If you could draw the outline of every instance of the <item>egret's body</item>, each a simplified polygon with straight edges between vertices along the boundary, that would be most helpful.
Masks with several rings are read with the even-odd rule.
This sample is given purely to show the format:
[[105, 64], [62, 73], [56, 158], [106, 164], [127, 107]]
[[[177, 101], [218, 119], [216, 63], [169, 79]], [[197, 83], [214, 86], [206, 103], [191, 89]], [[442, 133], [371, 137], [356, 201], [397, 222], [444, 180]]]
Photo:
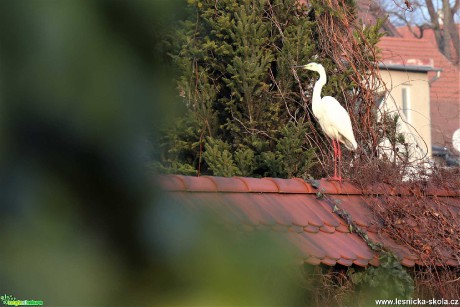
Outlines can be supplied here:
[[332, 139], [338, 141], [346, 146], [350, 150], [357, 150], [357, 144], [352, 129], [350, 117], [344, 108], [339, 103], [336, 99], [330, 96], [325, 96], [317, 103], [313, 102], [313, 107], [312, 105], [313, 112], [325, 134]]
[[[335, 160], [334, 163], [334, 175], [333, 179], [341, 180], [341, 154], [340, 143], [344, 144], [349, 150], [357, 150], [357, 144], [353, 132], [350, 118], [348, 113], [336, 99], [330, 96], [321, 97], [321, 91], [327, 80], [324, 68], [321, 64], [313, 63], [309, 63], [309, 64], [302, 66], [303, 68], [318, 72], [320, 77], [314, 86], [312, 101], [312, 110], [320, 125], [325, 134], [332, 139]], [[339, 174], [337, 174], [337, 168], [336, 164], [338, 164]]]

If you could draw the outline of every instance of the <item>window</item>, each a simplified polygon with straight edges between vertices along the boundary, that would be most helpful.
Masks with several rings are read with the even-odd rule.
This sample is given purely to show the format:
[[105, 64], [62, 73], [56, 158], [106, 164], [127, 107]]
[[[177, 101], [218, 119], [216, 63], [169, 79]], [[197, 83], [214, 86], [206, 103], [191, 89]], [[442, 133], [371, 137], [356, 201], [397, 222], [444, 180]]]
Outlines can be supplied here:
[[405, 117], [408, 122], [410, 122], [410, 101], [410, 97], [409, 88], [407, 87], [402, 87], [402, 110]]

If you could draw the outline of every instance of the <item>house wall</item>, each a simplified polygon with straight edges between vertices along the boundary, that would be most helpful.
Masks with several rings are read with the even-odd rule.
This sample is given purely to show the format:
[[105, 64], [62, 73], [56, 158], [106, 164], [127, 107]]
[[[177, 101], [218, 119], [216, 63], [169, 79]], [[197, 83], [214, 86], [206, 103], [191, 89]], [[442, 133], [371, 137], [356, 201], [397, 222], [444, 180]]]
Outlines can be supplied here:
[[[431, 136], [433, 145], [451, 147], [451, 143], [452, 135], [456, 129], [460, 128], [460, 67], [452, 64], [438, 49], [434, 41], [432, 30], [426, 28], [422, 39], [416, 39], [407, 29], [407, 27], [402, 27], [397, 30], [404, 37], [382, 37], [377, 46], [381, 49], [382, 62], [390, 68], [391, 65], [399, 65], [414, 66], [418, 65], [429, 66], [442, 70], [438, 79], [431, 84], [430, 89], [431, 127]], [[436, 76], [436, 72], [432, 71], [428, 73], [429, 80]]]
[[[427, 158], [431, 158], [431, 147], [432, 143], [431, 138], [430, 99], [430, 91], [428, 74], [425, 72], [412, 72], [392, 70], [387, 70], [381, 69], [381, 75], [382, 79], [390, 93], [385, 98], [385, 110], [393, 112], [399, 112], [401, 119], [406, 123], [401, 123], [401, 130], [406, 136], [406, 141], [418, 144], [414, 148], [419, 148], [423, 155], [427, 154]], [[404, 90], [409, 104], [407, 111], [403, 111], [403, 100]]]

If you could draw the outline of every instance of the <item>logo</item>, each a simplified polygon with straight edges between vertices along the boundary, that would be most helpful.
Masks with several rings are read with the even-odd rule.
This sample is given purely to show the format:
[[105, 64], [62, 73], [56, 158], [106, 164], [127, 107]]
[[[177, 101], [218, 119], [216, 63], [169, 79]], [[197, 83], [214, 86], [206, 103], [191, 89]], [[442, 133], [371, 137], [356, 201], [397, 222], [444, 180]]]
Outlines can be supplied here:
[[4, 294], [5, 295], [0, 296], [0, 298], [4, 305], [11, 306], [31, 306], [36, 305], [34, 306], [39, 306], [43, 305], [43, 301], [39, 300], [19, 300], [17, 299], [13, 296]]

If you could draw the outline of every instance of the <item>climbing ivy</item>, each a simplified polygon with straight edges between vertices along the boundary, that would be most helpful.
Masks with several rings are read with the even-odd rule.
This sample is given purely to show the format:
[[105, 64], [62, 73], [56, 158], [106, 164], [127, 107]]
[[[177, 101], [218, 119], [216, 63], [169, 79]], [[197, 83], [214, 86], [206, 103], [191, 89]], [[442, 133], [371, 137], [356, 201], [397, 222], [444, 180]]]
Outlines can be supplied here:
[[360, 270], [349, 268], [348, 273], [353, 283], [358, 286], [360, 291], [366, 293], [371, 293], [376, 299], [395, 298], [406, 299], [411, 297], [414, 291], [414, 281], [407, 271], [403, 268], [398, 259], [394, 254], [388, 251], [381, 250], [379, 258], [379, 266], [375, 267], [371, 266], [366, 269]]
[[379, 255], [379, 266], [376, 267], [372, 266], [360, 269], [351, 267], [346, 271], [353, 284], [357, 286], [357, 291], [364, 294], [363, 300], [370, 301], [374, 299], [392, 299], [396, 297], [402, 299], [410, 298], [414, 292], [414, 281], [408, 272], [401, 264], [397, 256], [390, 251], [385, 249], [383, 245], [370, 239], [366, 231], [354, 222], [351, 214], [340, 207], [340, 201], [331, 199], [321, 187], [318, 181], [311, 178], [307, 181], [315, 188], [318, 189], [317, 198], [325, 201], [331, 206], [332, 212], [336, 214], [344, 220], [348, 225], [350, 232], [354, 232], [364, 240], [371, 250]]

